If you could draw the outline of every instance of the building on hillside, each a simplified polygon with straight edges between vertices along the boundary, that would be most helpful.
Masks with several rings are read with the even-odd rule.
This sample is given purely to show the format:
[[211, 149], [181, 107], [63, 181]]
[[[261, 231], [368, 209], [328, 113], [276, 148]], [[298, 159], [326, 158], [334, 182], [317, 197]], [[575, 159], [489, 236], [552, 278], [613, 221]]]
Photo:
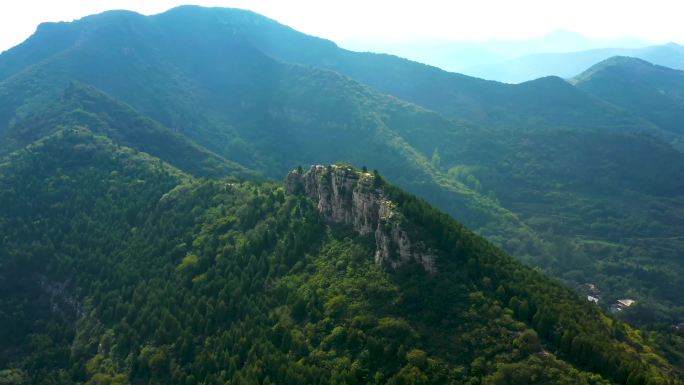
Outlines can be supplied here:
[[621, 311], [633, 305], [636, 301], [632, 299], [618, 299], [615, 304], [611, 305], [610, 307], [610, 311], [614, 313], [620, 311]]
[[618, 306], [622, 307], [623, 309], [632, 306], [635, 302], [635, 300], [629, 299], [618, 299], [617, 302]]

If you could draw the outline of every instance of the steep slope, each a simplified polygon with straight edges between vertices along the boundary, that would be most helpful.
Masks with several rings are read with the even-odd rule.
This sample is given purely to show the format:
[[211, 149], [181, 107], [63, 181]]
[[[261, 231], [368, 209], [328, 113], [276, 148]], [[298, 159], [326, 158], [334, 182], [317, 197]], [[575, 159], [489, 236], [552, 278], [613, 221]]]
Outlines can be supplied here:
[[128, 106], [113, 99], [93, 88], [79, 83], [71, 83], [61, 96], [44, 107], [32, 112], [27, 118], [16, 122], [1, 136], [0, 153], [7, 152], [21, 148], [38, 139], [65, 126], [79, 126], [86, 127], [96, 133], [108, 136], [117, 143], [151, 154], [185, 171], [198, 176], [232, 176], [254, 178], [257, 174], [237, 164], [222, 158], [152, 120], [142, 116]]
[[[0, 167], [1, 196], [4, 203], [0, 209], [0, 222], [4, 239], [0, 246], [0, 282], [2, 293], [0, 368], [22, 361], [21, 367], [32, 377], [27, 383], [45, 383], [48, 372], [57, 379], [56, 368], [68, 369], [69, 349], [77, 329], [76, 322], [84, 314], [91, 311], [84, 295], [93, 295], [95, 287], [112, 283], [109, 279], [132, 272], [136, 273], [153, 260], [131, 255], [124, 259], [125, 249], [131, 246], [132, 229], [145, 221], [151, 204], [162, 194], [185, 178], [181, 173], [156, 159], [116, 145], [103, 137], [97, 137], [87, 130], [66, 128], [2, 160]], [[151, 250], [159, 253], [158, 243], [150, 242]], [[176, 226], [170, 223], [167, 234], [173, 234]]]
[[579, 88], [585, 91], [635, 113], [655, 123], [665, 130], [678, 134], [684, 134], [684, 72], [653, 64], [639, 59], [626, 57], [613, 57], [595, 65], [573, 79], [573, 83]]
[[387, 184], [378, 176], [338, 165], [291, 172], [286, 186], [193, 179], [159, 160], [123, 147], [85, 129], [67, 127], [9, 156], [0, 165], [0, 225], [5, 241], [1, 245], [0, 286], [2, 347], [0, 369], [30, 383], [164, 383], [168, 384], [277, 383], [301, 384], [354, 383], [515, 383], [620, 384], [676, 383], [677, 374], [631, 328], [600, 313], [598, 309], [534, 271], [523, 266], [422, 201]]
[[570, 78], [598, 63], [614, 56], [627, 56], [642, 59], [660, 65], [677, 69], [684, 70], [684, 47], [674, 43], [662, 45], [650, 46], [636, 49], [622, 48], [606, 48], [560, 53], [539, 53], [531, 54], [512, 59], [465, 69], [463, 72], [481, 78], [511, 83], [519, 83], [547, 76], [558, 76], [564, 78]]

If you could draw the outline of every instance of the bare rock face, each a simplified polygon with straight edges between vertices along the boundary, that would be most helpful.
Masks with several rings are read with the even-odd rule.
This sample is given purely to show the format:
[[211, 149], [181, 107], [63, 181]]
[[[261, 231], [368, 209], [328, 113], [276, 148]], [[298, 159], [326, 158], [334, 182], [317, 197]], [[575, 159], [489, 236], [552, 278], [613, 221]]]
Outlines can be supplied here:
[[412, 242], [403, 226], [405, 219], [394, 203], [388, 198], [371, 173], [360, 172], [350, 167], [332, 165], [328, 167], [317, 165], [311, 167], [309, 171], [295, 170], [289, 173], [286, 180], [287, 192], [306, 195], [317, 202], [317, 208], [329, 222], [349, 224], [358, 234], [374, 236], [376, 243], [375, 261], [379, 264], [389, 266], [395, 269], [413, 260], [421, 264], [425, 270], [431, 273], [436, 273], [435, 256], [422, 242]]

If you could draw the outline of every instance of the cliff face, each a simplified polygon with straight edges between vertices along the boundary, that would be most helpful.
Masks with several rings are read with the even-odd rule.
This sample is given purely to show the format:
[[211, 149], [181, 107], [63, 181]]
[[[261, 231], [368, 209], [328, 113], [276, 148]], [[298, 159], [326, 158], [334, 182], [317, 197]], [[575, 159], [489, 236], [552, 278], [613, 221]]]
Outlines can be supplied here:
[[373, 174], [356, 171], [350, 167], [338, 166], [324, 166], [316, 165], [306, 172], [295, 170], [287, 174], [286, 187], [289, 193], [304, 194], [317, 202], [317, 208], [329, 222], [350, 224], [355, 231], [362, 235], [373, 235], [376, 242], [375, 262], [396, 269], [396, 268], [413, 260], [421, 264], [425, 270], [431, 273], [436, 273], [435, 255], [421, 242], [411, 240], [405, 228], [405, 219], [395, 205], [378, 185]]

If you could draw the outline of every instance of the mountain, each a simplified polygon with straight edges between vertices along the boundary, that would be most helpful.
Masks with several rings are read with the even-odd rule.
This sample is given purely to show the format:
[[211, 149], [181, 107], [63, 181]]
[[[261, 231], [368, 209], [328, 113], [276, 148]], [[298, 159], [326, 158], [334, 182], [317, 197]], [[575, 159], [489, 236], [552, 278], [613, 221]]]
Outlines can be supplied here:
[[[604, 307], [625, 296], [637, 296], [655, 317], [634, 317], [643, 321], [656, 318], [669, 323], [681, 323], [683, 302], [676, 293], [683, 289], [681, 277], [682, 265], [677, 256], [683, 246], [676, 234], [684, 220], [680, 207], [684, 160], [669, 143], [679, 143], [680, 139], [630, 110], [618, 107], [556, 77], [543, 78], [518, 85], [508, 85], [446, 72], [396, 57], [346, 51], [327, 41], [307, 36], [252, 14], [245, 14], [238, 25], [254, 46], [281, 60], [334, 70], [391, 95], [410, 101], [448, 117], [466, 119], [477, 124], [456, 130], [429, 126], [402, 131], [402, 138], [426, 156], [438, 154], [438, 170], [495, 200], [533, 230], [534, 242], [500, 236], [495, 224], [476, 223], [448, 209], [431, 194], [411, 189], [466, 223], [513, 254], [574, 286], [592, 285], [599, 288]], [[199, 10], [193, 17], [204, 20]]]
[[29, 117], [13, 125], [4, 133], [0, 147], [0, 153], [20, 149], [38, 139], [68, 125], [87, 127], [96, 133], [108, 136], [117, 143], [151, 154], [178, 167], [183, 170], [199, 176], [213, 177], [230, 175], [234, 176], [254, 178], [257, 174], [233, 162], [227, 160], [195, 144], [183, 136], [173, 132], [154, 121], [141, 115], [130, 107], [109, 97], [95, 88], [79, 83], [71, 83], [61, 96], [43, 108], [33, 112]]
[[[122, 12], [109, 13], [85, 18], [74, 23], [40, 26], [35, 35], [19, 46], [6, 52], [0, 62], [0, 79], [6, 79], [17, 70], [51, 57], [42, 64], [102, 89], [172, 128], [190, 125], [221, 126], [221, 131], [227, 130], [225, 118], [192, 118], [198, 121], [178, 121], [197, 114], [184, 114], [172, 121], [162, 116], [176, 116], [179, 110], [191, 108], [198, 111], [212, 107], [220, 100], [223, 104], [243, 102], [234, 97], [226, 99], [226, 85], [244, 98], [256, 89], [270, 87], [276, 74], [253, 76], [261, 71], [273, 70], [268, 58], [336, 71], [385, 93], [433, 110], [450, 118], [463, 119], [478, 123], [522, 127], [534, 126], [617, 127], [643, 128], [649, 124], [579, 91], [558, 79], [544, 79], [520, 86], [497, 83], [448, 72], [393, 56], [347, 51], [336, 46], [333, 42], [305, 35], [262, 16], [247, 11], [184, 6], [150, 17]], [[120, 87], [131, 87], [142, 80], [141, 74], [146, 74], [156, 84], [167, 84], [168, 89], [141, 89], [133, 95]], [[62, 36], [66, 41], [47, 50], [42, 47], [50, 38], [45, 34]], [[117, 66], [116, 71], [93, 72], [96, 65]], [[178, 101], [177, 89], [186, 89], [189, 95]], [[213, 143], [229, 140], [214, 132]], [[240, 62], [249, 61], [254, 64], [248, 68], [240, 68]], [[208, 66], [212, 62], [225, 63], [222, 67]], [[198, 78], [200, 70], [212, 75]], [[190, 59], [185, 53], [189, 51], [196, 53]], [[586, 112], [580, 114], [572, 113], [576, 108]], [[261, 85], [253, 83], [260, 78]], [[214, 79], [224, 79], [217, 84]]]
[[153, 157], [118, 144], [81, 126], [66, 126], [5, 157], [0, 165], [0, 225], [5, 241], [0, 246], [1, 327], [0, 374], [19, 383], [164, 383], [168, 384], [273, 383], [481, 383], [676, 384], [678, 374], [632, 327], [603, 315], [597, 307], [539, 273], [519, 263], [423, 201], [387, 183], [378, 175], [340, 165], [291, 171], [284, 184], [197, 179]]
[[[147, 17], [127, 12], [111, 12], [87, 18], [71, 24], [41, 26], [36, 35], [0, 58], [1, 63], [24, 62], [26, 57], [40, 61], [17, 73], [3, 72], [0, 95], [0, 133], [26, 119], [44, 104], [57, 98], [73, 80], [93, 85], [154, 120], [224, 158], [275, 179], [293, 167], [320, 162], [332, 163], [340, 160], [383, 170], [384, 175], [413, 193], [428, 196], [444, 210], [478, 228], [497, 222], [497, 226], [488, 231], [507, 237], [526, 239], [532, 245], [540, 242], [514, 215], [459, 181], [432, 166], [431, 159], [436, 144], [420, 151], [407, 142], [406, 136], [429, 132], [458, 132], [467, 128], [435, 113], [386, 95], [334, 72], [277, 61], [248, 42], [261, 35], [237, 29], [226, 36], [226, 25], [245, 25], [267, 28], [271, 21], [246, 11], [181, 7], [153, 17]], [[40, 45], [42, 31], [55, 29], [80, 30], [69, 49], [41, 58], [25, 54], [33, 44]], [[7, 64], [3, 68], [18, 68]]]
[[[639, 324], [665, 323], [675, 325], [684, 320], [682, 265], [678, 257], [684, 248], [678, 235], [683, 229], [681, 184], [684, 161], [672, 144], [672, 135], [645, 118], [590, 94], [555, 76], [514, 86], [451, 73], [392, 56], [358, 53], [341, 49], [332, 42], [308, 36], [256, 14], [241, 10], [182, 7], [148, 17], [125, 11], [109, 12], [69, 23], [43, 24], [30, 39], [0, 56], [0, 134], [10, 138], [15, 148], [43, 135], [44, 122], [58, 121], [43, 107], [60, 102], [74, 82], [84, 83], [133, 115], [140, 116], [163, 138], [183, 138], [184, 150], [166, 151], [149, 137], [139, 138], [96, 110], [85, 108], [105, 123], [80, 119], [77, 124], [122, 145], [158, 157], [181, 170], [200, 176], [224, 176], [199, 162], [203, 154], [248, 178], [249, 170], [277, 180], [296, 166], [342, 161], [378, 170], [397, 186], [420, 196], [512, 254], [573, 287], [597, 287], [604, 309], [623, 297], [636, 299], [641, 313], [624, 312], [619, 315]], [[191, 162], [178, 155], [192, 151]]]
[[[92, 384], [452, 383], [679, 384], [682, 377], [684, 339], [669, 326], [682, 320], [682, 175], [684, 155], [664, 140], [660, 126], [555, 77], [513, 86], [452, 74], [398, 58], [343, 51], [330, 42], [301, 34], [252, 12], [182, 6], [162, 14], [148, 17], [125, 11], [107, 12], [74, 22], [41, 25], [32, 38], [0, 56], [0, 272], [0, 381], [17, 383]], [[619, 298], [636, 298], [636, 305], [613, 317], [568, 286], [580, 285], [599, 291], [603, 308]], [[635, 329], [620, 318], [639, 325], [660, 323], [659, 329]], [[499, 245], [525, 263], [514, 260]]]
[[675, 43], [643, 47], [639, 48], [600, 48], [571, 52], [543, 52], [530, 54], [507, 60], [481, 65], [473, 66], [462, 71], [472, 76], [509, 83], [518, 83], [548, 76], [558, 76], [564, 78], [570, 78], [582, 72], [586, 69], [602, 61], [614, 56], [626, 56], [638, 58], [660, 65], [677, 69], [684, 70], [684, 47]]
[[559, 78], [546, 78], [520, 85], [511, 85], [484, 80], [450, 72], [390, 55], [354, 52], [342, 49], [330, 41], [306, 35], [257, 14], [235, 10], [223, 10], [213, 13], [208, 9], [180, 8], [166, 13], [167, 18], [176, 17], [185, 21], [192, 20], [205, 26], [213, 24], [218, 31], [228, 25], [232, 26], [231, 33], [245, 36], [252, 46], [273, 57], [288, 62], [332, 70], [350, 77], [357, 81], [369, 85], [382, 92], [433, 110], [447, 117], [493, 126], [522, 127], [600, 127], [642, 129], [649, 126], [648, 122], [635, 118], [626, 112], [577, 90]]
[[[350, 39], [341, 42], [344, 47], [357, 51], [380, 52], [387, 53], [441, 68], [447, 71], [465, 73], [489, 65], [493, 65], [523, 56], [540, 53], [564, 53], [597, 49], [606, 47], [641, 48], [649, 45], [648, 43], [634, 38], [602, 39], [588, 38], [576, 32], [565, 30], [556, 30], [542, 36], [527, 39], [470, 41], [462, 40], [422, 40], [397, 42], [369, 39]], [[525, 80], [551, 75], [550, 73]]]
[[665, 130], [678, 134], [684, 134], [684, 72], [653, 64], [639, 59], [626, 57], [613, 57], [595, 65], [573, 79], [577, 87], [623, 108], [628, 109], [653, 122]]

